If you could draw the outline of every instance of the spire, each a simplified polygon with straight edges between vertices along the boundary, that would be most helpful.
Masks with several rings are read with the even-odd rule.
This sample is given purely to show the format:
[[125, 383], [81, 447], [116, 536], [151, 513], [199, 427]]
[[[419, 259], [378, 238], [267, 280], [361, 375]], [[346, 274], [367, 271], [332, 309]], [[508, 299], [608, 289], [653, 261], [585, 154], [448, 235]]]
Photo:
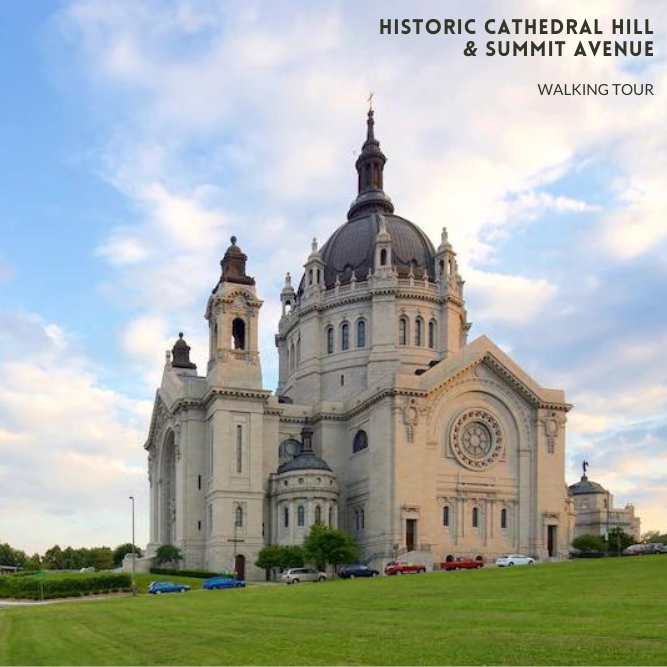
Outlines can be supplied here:
[[374, 110], [372, 106], [372, 95], [369, 99], [370, 105], [367, 117], [367, 135], [360, 154], [356, 161], [355, 167], [358, 173], [358, 195], [348, 213], [348, 220], [362, 213], [373, 211], [382, 210], [389, 213], [393, 213], [394, 209], [390, 199], [383, 191], [383, 170], [387, 159], [380, 148], [379, 141], [375, 138], [374, 127]]

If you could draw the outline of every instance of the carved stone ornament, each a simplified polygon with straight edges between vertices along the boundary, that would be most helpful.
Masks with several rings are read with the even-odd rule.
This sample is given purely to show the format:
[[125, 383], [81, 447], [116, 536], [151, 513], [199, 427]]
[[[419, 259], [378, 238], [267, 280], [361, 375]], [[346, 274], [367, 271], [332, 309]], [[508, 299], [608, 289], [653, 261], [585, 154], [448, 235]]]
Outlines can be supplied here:
[[499, 460], [504, 450], [504, 438], [499, 422], [494, 416], [484, 410], [476, 409], [466, 411], [457, 418], [451, 430], [450, 441], [452, 452], [461, 465], [472, 470], [482, 470], [488, 468]]
[[414, 430], [418, 423], [419, 417], [419, 410], [417, 400], [413, 397], [406, 400], [403, 410], [403, 420], [406, 426], [408, 442], [412, 442], [414, 438]]
[[176, 423], [174, 427], [174, 448], [177, 460], [181, 460], [181, 423]]

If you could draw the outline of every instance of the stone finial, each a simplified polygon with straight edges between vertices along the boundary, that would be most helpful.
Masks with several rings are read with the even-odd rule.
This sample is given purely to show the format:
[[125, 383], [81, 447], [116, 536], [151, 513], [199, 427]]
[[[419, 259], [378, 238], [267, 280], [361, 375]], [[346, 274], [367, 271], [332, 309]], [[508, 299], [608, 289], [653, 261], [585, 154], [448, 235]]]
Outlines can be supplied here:
[[196, 365], [190, 361], [190, 348], [184, 339], [184, 334], [181, 332], [178, 339], [173, 347], [172, 352], [173, 357], [172, 366], [175, 368], [192, 369], [196, 369]]
[[220, 263], [222, 274], [221, 280], [227, 282], [251, 285], [255, 284], [254, 278], [246, 275], [246, 265], [247, 257], [237, 245], [237, 236], [232, 236], [230, 240], [231, 244], [228, 248], [223, 258]]
[[285, 278], [285, 286], [287, 287], [291, 287], [291, 276], [289, 272], [287, 272]]
[[171, 363], [171, 352], [170, 350], [166, 350], [165, 353], [165, 363], [167, 364]]
[[314, 255], [318, 253], [318, 243], [316, 237], [313, 237], [311, 244], [311, 251]]

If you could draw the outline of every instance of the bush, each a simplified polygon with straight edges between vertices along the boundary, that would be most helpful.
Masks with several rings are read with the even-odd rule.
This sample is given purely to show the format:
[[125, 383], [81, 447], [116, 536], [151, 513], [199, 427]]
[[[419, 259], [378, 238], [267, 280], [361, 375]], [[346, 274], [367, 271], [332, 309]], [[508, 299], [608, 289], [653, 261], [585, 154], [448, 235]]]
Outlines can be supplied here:
[[597, 551], [604, 552], [606, 548], [605, 542], [602, 536], [591, 534], [583, 534], [573, 539], [572, 545], [574, 548], [582, 551]]
[[82, 595], [101, 594], [124, 591], [129, 591], [131, 587], [131, 578], [129, 574], [114, 573], [82, 576], [59, 577], [43, 576], [5, 577], [0, 578], [0, 597], [4, 597], [20, 599], [47, 599], [82, 596]]
[[237, 575], [233, 572], [222, 571], [224, 572], [214, 572], [202, 570], [185, 570], [170, 568], [164, 568], [154, 567], [150, 569], [150, 573], [153, 574], [179, 576], [195, 578], [207, 579], [212, 577], [225, 576], [233, 578]]

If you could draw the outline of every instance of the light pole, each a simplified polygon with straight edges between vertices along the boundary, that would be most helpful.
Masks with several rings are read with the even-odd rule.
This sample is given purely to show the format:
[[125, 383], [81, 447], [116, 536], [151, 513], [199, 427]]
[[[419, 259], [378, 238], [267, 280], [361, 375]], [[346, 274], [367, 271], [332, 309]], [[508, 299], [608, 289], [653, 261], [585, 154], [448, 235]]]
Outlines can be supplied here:
[[137, 595], [136, 578], [135, 580], [136, 570], [136, 560], [135, 537], [135, 500], [134, 496], [130, 496], [132, 511], [132, 581], [131, 588], [133, 597]]

